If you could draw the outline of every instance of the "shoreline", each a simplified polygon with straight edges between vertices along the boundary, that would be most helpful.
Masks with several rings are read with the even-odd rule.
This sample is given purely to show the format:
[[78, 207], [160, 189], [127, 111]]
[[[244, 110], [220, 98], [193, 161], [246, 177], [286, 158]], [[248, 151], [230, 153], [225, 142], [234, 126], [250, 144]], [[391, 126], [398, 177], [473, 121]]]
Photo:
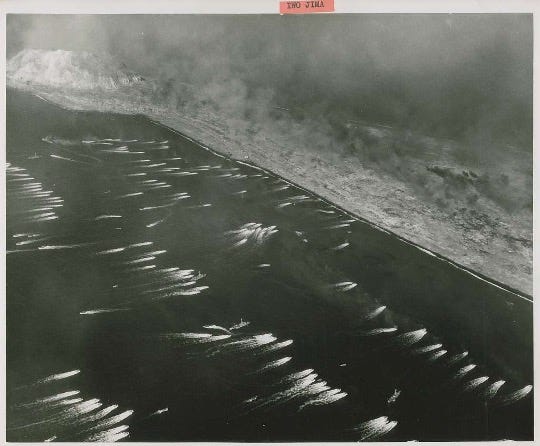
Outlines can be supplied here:
[[151, 122], [172, 132], [184, 138], [215, 155], [237, 163], [243, 164], [249, 167], [257, 169], [270, 174], [301, 190], [318, 198], [326, 204], [342, 212], [351, 217], [359, 220], [368, 225], [395, 237], [402, 242], [407, 244], [450, 265], [491, 285], [513, 294], [518, 297], [532, 304], [533, 300], [532, 296], [522, 292], [503, 283], [482, 274], [452, 260], [439, 253], [433, 251], [423, 247], [399, 235], [344, 208], [338, 204], [331, 201], [289, 179], [283, 177], [279, 174], [269, 169], [225, 155], [207, 146], [200, 141], [185, 134], [180, 131], [166, 125], [147, 116], [142, 115]]
[[[311, 154], [300, 148], [292, 152], [278, 142], [267, 138], [261, 143], [248, 140], [235, 140], [227, 136], [216, 120], [184, 115], [149, 103], [143, 95], [138, 97], [124, 93], [108, 94], [107, 98], [94, 94], [75, 92], [71, 93], [28, 85], [12, 84], [7, 87], [32, 94], [43, 100], [68, 110], [106, 112], [141, 116], [189, 140], [216, 155], [266, 171], [321, 199], [331, 206], [373, 227], [386, 233], [490, 284], [509, 292], [526, 301], [532, 302], [532, 275], [513, 273], [511, 266], [521, 268], [528, 265], [527, 259], [503, 252], [504, 234], [495, 233], [495, 246], [483, 247], [476, 242], [477, 233], [451, 225], [443, 213], [435, 213], [430, 206], [415, 197], [401, 184], [369, 170], [342, 172], [348, 160], [336, 165], [326, 159], [314, 166], [307, 158]], [[212, 147], [224, 147], [220, 152]], [[512, 221], [504, 223], [512, 228]]]

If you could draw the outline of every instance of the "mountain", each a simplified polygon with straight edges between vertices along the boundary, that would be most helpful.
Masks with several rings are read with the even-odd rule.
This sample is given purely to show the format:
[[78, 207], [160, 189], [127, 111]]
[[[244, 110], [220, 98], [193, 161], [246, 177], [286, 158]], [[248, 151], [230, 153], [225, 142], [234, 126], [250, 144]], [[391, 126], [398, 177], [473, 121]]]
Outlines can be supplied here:
[[105, 90], [116, 90], [122, 87], [129, 87], [146, 83], [144, 78], [128, 70], [125, 66], [108, 57], [100, 57], [94, 54], [86, 52], [77, 52], [62, 50], [51, 50], [25, 49], [18, 53], [7, 62], [6, 74], [9, 81], [20, 83], [51, 87], [59, 87], [77, 90], [87, 90], [99, 88]]

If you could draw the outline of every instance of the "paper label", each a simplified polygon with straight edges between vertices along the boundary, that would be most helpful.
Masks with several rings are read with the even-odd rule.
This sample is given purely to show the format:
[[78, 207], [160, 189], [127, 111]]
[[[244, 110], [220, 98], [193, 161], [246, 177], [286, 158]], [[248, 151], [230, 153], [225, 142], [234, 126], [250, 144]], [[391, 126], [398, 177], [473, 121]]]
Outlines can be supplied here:
[[280, 14], [302, 14], [324, 12], [334, 12], [334, 0], [305, 0], [303, 1], [280, 1]]

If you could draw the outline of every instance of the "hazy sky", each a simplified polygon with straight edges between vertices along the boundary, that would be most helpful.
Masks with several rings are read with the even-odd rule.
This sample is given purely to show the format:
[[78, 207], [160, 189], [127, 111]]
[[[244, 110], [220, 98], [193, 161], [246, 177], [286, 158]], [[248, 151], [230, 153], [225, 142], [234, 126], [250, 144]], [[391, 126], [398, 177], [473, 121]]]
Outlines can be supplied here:
[[112, 54], [135, 71], [170, 83], [172, 89], [184, 82], [194, 85], [223, 84], [231, 91], [231, 104], [238, 93], [243, 101], [262, 94], [272, 98], [275, 104], [319, 114], [342, 115], [412, 127], [443, 136], [485, 139], [519, 139], [521, 144], [529, 145], [532, 132], [532, 15], [461, 14], [419, 15], [362, 14], [297, 16], [260, 15], [244, 16], [154, 16], [132, 15], [82, 16], [9, 15], [7, 23], [7, 57], [24, 48], [70, 49]]

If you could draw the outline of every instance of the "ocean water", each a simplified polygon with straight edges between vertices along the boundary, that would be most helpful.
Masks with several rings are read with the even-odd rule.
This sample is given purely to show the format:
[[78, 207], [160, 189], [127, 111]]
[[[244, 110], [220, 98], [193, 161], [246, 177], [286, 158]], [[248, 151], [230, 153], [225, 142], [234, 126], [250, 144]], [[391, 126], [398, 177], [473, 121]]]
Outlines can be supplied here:
[[9, 441], [348, 441], [533, 439], [532, 302], [527, 298], [495, 286], [343, 212], [332, 205], [266, 171], [220, 157], [180, 135], [143, 117], [67, 111], [26, 93], [7, 90], [7, 435]]

